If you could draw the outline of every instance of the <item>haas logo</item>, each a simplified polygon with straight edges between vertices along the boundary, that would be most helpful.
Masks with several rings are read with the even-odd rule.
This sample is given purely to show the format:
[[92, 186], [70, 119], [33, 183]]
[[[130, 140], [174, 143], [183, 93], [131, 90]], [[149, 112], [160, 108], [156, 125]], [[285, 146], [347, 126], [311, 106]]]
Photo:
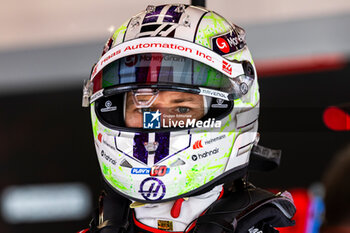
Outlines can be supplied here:
[[216, 43], [217, 47], [224, 53], [228, 53], [230, 50], [230, 48], [228, 42], [224, 39], [220, 37], [221, 38], [217, 38]]
[[223, 61], [223, 65], [222, 63], [223, 67], [222, 65], [223, 72], [224, 71], [230, 75], [232, 74], [232, 67], [229, 63], [224, 60]]
[[200, 140], [196, 141], [193, 145], [193, 149], [196, 149], [203, 148], [202, 144], [202, 140]]
[[156, 178], [150, 177], [148, 178], [147, 178], [141, 182], [139, 193], [141, 193], [141, 194], [145, 200], [151, 201], [152, 200], [160, 200], [164, 197], [166, 192], [166, 188], [163, 182]]

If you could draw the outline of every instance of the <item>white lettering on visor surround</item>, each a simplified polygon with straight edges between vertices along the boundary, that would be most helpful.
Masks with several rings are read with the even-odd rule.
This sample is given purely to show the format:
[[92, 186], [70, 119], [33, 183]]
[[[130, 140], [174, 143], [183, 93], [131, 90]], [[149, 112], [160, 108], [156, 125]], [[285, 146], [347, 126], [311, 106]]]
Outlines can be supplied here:
[[93, 94], [90, 98], [90, 103], [91, 103], [103, 96], [103, 90], [105, 89], [102, 89]]
[[209, 96], [211, 97], [223, 99], [228, 101], [229, 100], [228, 95], [228, 93], [223, 92], [215, 90], [199, 87], [200, 91], [199, 95]]

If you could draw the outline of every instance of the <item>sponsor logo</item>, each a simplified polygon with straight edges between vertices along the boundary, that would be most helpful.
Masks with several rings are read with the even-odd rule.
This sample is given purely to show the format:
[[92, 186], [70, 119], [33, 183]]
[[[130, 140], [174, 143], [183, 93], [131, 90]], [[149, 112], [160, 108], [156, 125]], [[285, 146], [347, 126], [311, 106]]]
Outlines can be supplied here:
[[232, 67], [229, 63], [224, 60], [223, 59], [222, 67], [223, 71], [224, 71], [230, 75], [232, 74]]
[[[209, 61], [213, 62], [213, 58], [209, 55], [204, 52], [198, 51], [199, 50], [194, 50], [191, 48], [184, 46], [175, 44], [161, 43], [140, 43], [136, 45], [126, 46], [123, 50], [123, 52], [126, 52], [138, 49], [151, 48], [162, 48], [171, 49], [183, 52], [190, 53], [194, 54], [200, 57]], [[110, 59], [108, 55], [102, 62], [101, 60], [101, 65], [105, 62], [106, 62]], [[120, 53], [120, 49], [119, 51], [118, 55]]]
[[205, 153], [200, 153], [192, 155], [192, 159], [193, 161], [197, 161], [198, 159], [202, 159], [207, 157], [218, 153], [219, 152], [219, 148], [215, 148], [214, 150], [203, 152]]
[[148, 111], [143, 112], [143, 128], [146, 129], [159, 129], [160, 127], [160, 118], [161, 114], [158, 109], [156, 112], [146, 112]]
[[257, 228], [255, 228], [254, 226], [248, 229], [248, 233], [263, 233], [263, 231]]
[[230, 48], [228, 42], [223, 38], [220, 37], [216, 39], [216, 44], [219, 49], [224, 53], [228, 53], [230, 50]]
[[131, 173], [132, 174], [148, 175], [149, 174], [151, 169], [149, 168], [132, 168]]
[[185, 62], [185, 58], [183, 57], [178, 56], [174, 55], [166, 54], [159, 54], [161, 55], [153, 54], [151, 55], [147, 54], [143, 54], [145, 55], [140, 55], [140, 61], [156, 61], [160, 62], [164, 61], [181, 62]]
[[196, 141], [193, 145], [193, 149], [196, 149], [203, 148], [202, 144], [202, 140], [200, 140]]
[[213, 50], [221, 55], [232, 53], [244, 47], [245, 43], [244, 38], [243, 36], [232, 31], [228, 33], [214, 37], [212, 39]]
[[152, 167], [150, 172], [150, 176], [165, 176], [163, 175], [167, 174], [167, 170], [168, 170], [166, 166], [164, 165], [160, 165], [162, 166], [154, 166]]
[[99, 111], [104, 112], [109, 112], [117, 110], [117, 107], [116, 106], [112, 106], [112, 102], [109, 100], [108, 99], [105, 103], [105, 108], [101, 108], [101, 110]]
[[[205, 143], [203, 144], [207, 145], [222, 139], [226, 137], [226, 135], [224, 134], [219, 136], [203, 142]], [[193, 149], [195, 149], [193, 150], [203, 148], [202, 142], [202, 138], [201, 140], [197, 140], [193, 145]]]
[[115, 147], [107, 142], [106, 140], [103, 140], [103, 144], [104, 144], [108, 147], [113, 150], [115, 150]]
[[102, 60], [100, 60], [100, 64], [102, 67], [103, 63], [105, 63], [109, 61], [109, 60], [118, 55], [122, 52], [121, 51], [119, 48], [119, 50], [112, 52]]
[[[192, 56], [196, 56], [206, 64], [212, 65], [218, 69], [221, 69], [222, 61], [221, 59], [214, 59], [217, 53], [220, 55], [227, 54], [222, 51], [226, 51], [227, 43], [231, 53], [233, 47], [230, 45], [235, 43], [235, 39], [231, 39], [227, 36], [219, 35], [212, 39], [212, 44], [215, 48], [213, 53], [210, 51], [203, 50], [200, 46], [196, 46], [192, 47], [188, 42], [176, 40], [174, 43], [169, 43], [165, 42], [164, 38], [158, 42], [154, 42], [151, 38], [145, 38], [145, 42], [141, 43], [137, 40], [116, 46], [112, 48], [105, 54], [101, 57], [97, 64], [94, 68], [92, 73], [91, 78], [93, 78], [108, 64], [112, 61], [116, 60], [121, 57], [126, 57], [135, 51], [140, 50], [147, 52], [147, 50], [152, 48], [159, 49], [165, 53], [171, 50], [170, 54], [173, 53], [178, 55], [185, 54], [191, 54]], [[125, 65], [128, 66], [132, 66], [136, 61], [136, 59], [132, 58], [127, 59]], [[164, 60], [168, 59], [172, 60], [175, 56], [163, 57]], [[136, 64], [140, 62], [141, 57], [142, 56], [138, 55], [137, 60], [138, 60]], [[237, 44], [238, 47], [243, 48], [242, 44], [245, 42]], [[144, 56], [144, 60], [149, 58]]]
[[[223, 92], [215, 90], [199, 87], [200, 91], [200, 93], [198, 94], [202, 95], [218, 98], [224, 99], [225, 100], [229, 100], [228, 97], [228, 93]], [[229, 65], [228, 62], [227, 64]], [[225, 62], [224, 60], [223, 62]], [[232, 70], [232, 67], [231, 68]]]
[[165, 231], [173, 231], [173, 222], [171, 221], [163, 220], [159, 220], [157, 221], [158, 223], [158, 229]]
[[163, 182], [160, 180], [154, 177], [150, 177], [148, 178], [147, 178], [141, 182], [139, 191], [137, 192], [141, 193], [142, 197], [146, 200], [152, 201], [159, 200], [160, 200], [165, 196], [166, 192], [166, 188]]
[[104, 89], [100, 90], [93, 94], [90, 98], [90, 103], [94, 102], [94, 101], [103, 96], [103, 90]]
[[192, 155], [192, 160], [195, 161], [198, 159], [197, 155]]
[[131, 174], [140, 175], [160, 176], [164, 176], [164, 175], [169, 173], [170, 172], [170, 168], [166, 168], [168, 167], [164, 165], [159, 166], [157, 165], [150, 168], [132, 168], [131, 170]]
[[101, 144], [102, 140], [102, 134], [100, 132], [98, 135], [98, 140]]
[[219, 136], [206, 141], [205, 140], [205, 145], [210, 144], [213, 142], [215, 142], [222, 139], [226, 137], [226, 135], [224, 134]]
[[106, 160], [114, 165], [116, 165], [116, 161], [104, 152], [104, 150], [101, 151], [101, 156]]
[[135, 65], [136, 65], [136, 64], [138, 60], [138, 56], [136, 55], [132, 55], [125, 58], [125, 65], [129, 67], [131, 67]]
[[[148, 25], [142, 26], [141, 31], [142, 32], [137, 35], [141, 37], [148, 36], [162, 36], [167, 37], [165, 36], [174, 37], [172, 33], [174, 33], [175, 29], [180, 25], [178, 24], [170, 23], [164, 23], [162, 24], [152, 24], [153, 27], [157, 27], [153, 30], [149, 31], [145, 31]], [[167, 14], [167, 18], [166, 16], [165, 19], [169, 19], [170, 18]], [[147, 18], [146, 16], [145, 19]]]
[[216, 104], [212, 104], [211, 107], [214, 108], [227, 108], [228, 106], [228, 104], [223, 104], [224, 100], [222, 99], [218, 99], [217, 97], [216, 102]]
[[124, 52], [130, 51], [138, 49], [147, 48], [166, 48], [171, 49], [188, 52], [192, 53], [193, 51], [191, 48], [175, 44], [161, 43], [138, 43], [140, 44], [130, 46], [126, 46], [123, 51]]

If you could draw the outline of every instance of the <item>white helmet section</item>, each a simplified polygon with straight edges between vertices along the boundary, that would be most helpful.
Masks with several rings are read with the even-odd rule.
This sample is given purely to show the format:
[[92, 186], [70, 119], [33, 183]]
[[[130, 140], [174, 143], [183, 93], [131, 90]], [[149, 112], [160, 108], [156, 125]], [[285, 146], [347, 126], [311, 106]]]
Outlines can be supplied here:
[[130, 20], [128, 28], [125, 34], [124, 41], [147, 36], [156, 37], [154, 36], [171, 37], [187, 40], [190, 41], [194, 41], [194, 35], [196, 34], [197, 26], [201, 19], [208, 11], [203, 8], [192, 6], [187, 7], [184, 5], [165, 5], [163, 6], [149, 6], [147, 10], [137, 15]]
[[193, 59], [212, 67], [228, 76], [233, 78], [244, 74], [244, 72], [241, 64], [230, 61], [224, 58], [206, 47], [202, 46], [183, 40], [173, 38], [153, 37], [149, 37], [147, 38], [140, 38], [132, 40], [116, 46], [111, 49], [101, 57], [94, 67], [91, 77], [91, 80], [106, 66], [112, 62], [121, 58], [124, 57], [136, 54], [147, 53], [165, 53], [179, 55]]
[[[119, 192], [131, 199], [146, 202], [160, 202], [189, 195], [211, 184], [221, 176], [239, 170], [246, 166], [249, 161], [249, 153], [255, 141], [257, 126], [256, 119], [258, 114], [255, 110], [255, 120], [253, 112], [244, 112], [240, 114], [249, 114], [252, 121], [248, 120], [241, 121], [239, 127], [233, 119], [235, 112], [222, 119], [223, 125], [219, 130], [192, 129], [163, 133], [152, 132], [143, 134], [117, 131], [106, 128], [97, 120], [93, 105], [91, 110], [95, 137], [95, 145], [102, 173], [107, 182]], [[157, 150], [157, 146], [146, 148], [144, 141], [149, 145], [154, 145], [154, 142], [168, 144], [169, 152], [165, 158], [156, 162], [154, 155], [150, 156], [152, 150]], [[145, 147], [149, 154], [145, 161], [135, 157], [135, 149], [139, 145]], [[143, 142], [142, 137], [147, 137]]]
[[[114, 34], [108, 43], [103, 55], [94, 68], [91, 79], [108, 64], [128, 55], [152, 52], [168, 53], [184, 56], [204, 63], [225, 74], [233, 80], [244, 72], [240, 62], [247, 61], [251, 63], [254, 69], [255, 78], [250, 88], [244, 96], [234, 100], [234, 109], [221, 120], [221, 128], [198, 128], [161, 132], [135, 132], [112, 129], [102, 124], [95, 112], [95, 99], [102, 96], [104, 92], [100, 92], [94, 97], [90, 97], [91, 107], [91, 116], [96, 150], [103, 177], [114, 190], [130, 199], [146, 202], [162, 202], [193, 194], [212, 185], [225, 176], [230, 176], [234, 179], [239, 178], [235, 173], [244, 170], [249, 162], [250, 151], [256, 139], [259, 109], [259, 95], [257, 78], [253, 61], [244, 39], [244, 31], [213, 12], [198, 7], [181, 5], [164, 5], [160, 6], [151, 6], [122, 25]], [[220, 104], [215, 102], [210, 105]]]

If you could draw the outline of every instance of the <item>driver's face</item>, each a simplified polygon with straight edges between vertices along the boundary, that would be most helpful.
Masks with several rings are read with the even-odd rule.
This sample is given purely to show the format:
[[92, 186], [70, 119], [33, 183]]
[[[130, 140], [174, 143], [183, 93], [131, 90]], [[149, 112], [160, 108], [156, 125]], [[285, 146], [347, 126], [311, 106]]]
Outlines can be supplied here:
[[[189, 93], [178, 92], [170, 91], [160, 91], [156, 99], [150, 108], [150, 111], [158, 111], [162, 113], [161, 118], [166, 120], [171, 119], [171, 121], [175, 121], [191, 119], [201, 119], [204, 115], [204, 109], [203, 96], [198, 95]], [[133, 100], [131, 92], [127, 93], [125, 116], [126, 127], [142, 128], [142, 109], [136, 107]]]

